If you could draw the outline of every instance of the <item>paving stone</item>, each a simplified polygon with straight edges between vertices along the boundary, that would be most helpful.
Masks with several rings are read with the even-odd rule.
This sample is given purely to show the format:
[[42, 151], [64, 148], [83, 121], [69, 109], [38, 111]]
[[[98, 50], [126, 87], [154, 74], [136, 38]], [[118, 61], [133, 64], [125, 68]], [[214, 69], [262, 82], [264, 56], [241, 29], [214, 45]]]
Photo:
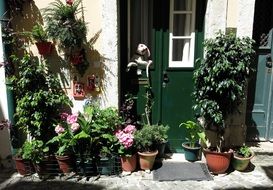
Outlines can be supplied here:
[[79, 190], [85, 189], [100, 190], [150, 190], [154, 189], [161, 190], [196, 190], [203, 189], [201, 190], [238, 189], [273, 189], [273, 143], [267, 144], [265, 148], [261, 146], [258, 150], [256, 146], [253, 151], [257, 151], [256, 155], [252, 161], [252, 164], [248, 172], [243, 172], [233, 171], [227, 174], [217, 175], [213, 176], [213, 181], [168, 181], [160, 182], [151, 180], [153, 179], [152, 173], [147, 173], [144, 171], [134, 172], [130, 175], [122, 176], [100, 176], [84, 177], [75, 175], [69, 178], [62, 176], [55, 176], [52, 178], [40, 179], [38, 175], [23, 176], [19, 175], [12, 169], [4, 169], [0, 170], [0, 189], [9, 190], [32, 190], [36, 189], [41, 190], [45, 189], [46, 190], [72, 189]]

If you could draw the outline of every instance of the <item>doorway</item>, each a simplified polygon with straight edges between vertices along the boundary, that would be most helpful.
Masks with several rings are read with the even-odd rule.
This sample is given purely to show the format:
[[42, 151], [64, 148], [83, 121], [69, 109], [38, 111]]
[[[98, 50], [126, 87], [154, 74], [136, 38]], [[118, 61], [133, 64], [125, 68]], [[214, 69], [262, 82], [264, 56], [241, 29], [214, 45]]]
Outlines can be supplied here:
[[[185, 139], [185, 133], [183, 129], [179, 127], [179, 123], [194, 119], [194, 113], [192, 109], [193, 102], [192, 98], [193, 84], [193, 73], [195, 66], [195, 59], [202, 56], [203, 49], [202, 44], [204, 38], [203, 27], [205, 11], [205, 1], [189, 0], [129, 0], [127, 1], [120, 1], [120, 24], [121, 30], [120, 34], [121, 50], [121, 72], [121, 91], [122, 97], [129, 92], [137, 96], [136, 112], [140, 119], [144, 111], [146, 86], [150, 83], [152, 90], [153, 102], [151, 118], [153, 124], [162, 124], [171, 126], [168, 135], [170, 148], [172, 152], [182, 152], [181, 144]], [[129, 61], [135, 52], [136, 48], [139, 43], [147, 45], [150, 50], [151, 54], [150, 58], [153, 62], [149, 70], [149, 77], [148, 79], [145, 67], [139, 68], [140, 72], [126, 72], [126, 68]]]

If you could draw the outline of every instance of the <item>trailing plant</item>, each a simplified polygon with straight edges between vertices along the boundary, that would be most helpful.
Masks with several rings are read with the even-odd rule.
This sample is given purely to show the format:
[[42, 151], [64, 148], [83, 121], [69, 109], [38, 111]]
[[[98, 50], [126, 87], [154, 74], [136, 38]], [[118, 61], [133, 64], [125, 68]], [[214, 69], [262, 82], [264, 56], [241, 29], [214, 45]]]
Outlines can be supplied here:
[[48, 7], [44, 9], [44, 17], [47, 24], [46, 30], [49, 36], [54, 40], [58, 41], [61, 48], [68, 50], [72, 53], [73, 51], [81, 49], [84, 43], [86, 43], [86, 37], [87, 31], [86, 24], [83, 19], [83, 17], [79, 17], [79, 13], [82, 11], [81, 6], [82, 0], [76, 0], [70, 4], [64, 3], [60, 0], [55, 0], [54, 2], [50, 3]]
[[205, 118], [205, 127], [208, 129], [215, 127], [218, 133], [219, 139], [218, 151], [220, 151], [222, 145], [224, 129], [226, 126], [225, 119], [231, 114], [237, 111], [238, 107], [242, 102], [245, 96], [245, 88], [248, 76], [251, 71], [251, 65], [254, 54], [253, 45], [254, 41], [248, 37], [239, 38], [232, 34], [226, 35], [220, 32], [219, 32], [215, 38], [205, 40], [204, 45], [206, 55], [204, 59], [198, 59], [196, 63], [200, 66], [194, 71], [194, 89], [193, 96], [195, 100], [194, 110], [200, 113], [201, 117]]
[[59, 112], [64, 108], [73, 105], [69, 99], [63, 91], [61, 87], [58, 79], [56, 76], [46, 69], [44, 65], [40, 65], [37, 59], [35, 59], [28, 54], [25, 54], [21, 59], [14, 56], [13, 60], [18, 66], [18, 73], [12, 77], [12, 82], [13, 88], [15, 95], [15, 101], [16, 105], [14, 117], [15, 117], [15, 127], [23, 129], [27, 133], [36, 139], [41, 140], [45, 142], [53, 136], [54, 136], [54, 128], [55, 120], [58, 116]]
[[37, 42], [47, 42], [49, 37], [48, 36], [47, 32], [44, 30], [42, 25], [38, 23], [37, 24], [33, 26], [31, 33], [33, 39]]

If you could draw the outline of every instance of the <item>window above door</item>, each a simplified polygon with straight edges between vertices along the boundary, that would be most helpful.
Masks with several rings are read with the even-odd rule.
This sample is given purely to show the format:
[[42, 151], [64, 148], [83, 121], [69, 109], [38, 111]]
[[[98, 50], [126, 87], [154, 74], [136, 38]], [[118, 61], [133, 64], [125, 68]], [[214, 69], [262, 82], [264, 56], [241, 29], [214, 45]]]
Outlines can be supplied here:
[[196, 0], [170, 0], [170, 8], [169, 29], [170, 33], [169, 38], [169, 68], [190, 68], [194, 66], [194, 52], [195, 30], [195, 14]]

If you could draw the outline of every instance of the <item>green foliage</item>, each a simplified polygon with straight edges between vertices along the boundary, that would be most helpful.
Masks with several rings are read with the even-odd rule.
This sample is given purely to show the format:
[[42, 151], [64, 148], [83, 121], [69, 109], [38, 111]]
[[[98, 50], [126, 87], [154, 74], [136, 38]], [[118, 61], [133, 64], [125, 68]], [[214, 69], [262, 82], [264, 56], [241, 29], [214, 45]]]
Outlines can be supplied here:
[[32, 31], [31, 33], [34, 40], [38, 42], [46, 42], [48, 39], [48, 35], [46, 31], [44, 30], [42, 25], [38, 23], [37, 24], [33, 26]]
[[49, 148], [42, 142], [44, 141], [38, 140], [33, 140], [31, 141], [25, 141], [25, 142], [22, 147], [20, 151], [20, 155], [21, 154], [23, 159], [30, 160], [34, 162], [35, 163], [40, 163], [44, 157], [45, 155], [49, 150]]
[[18, 71], [17, 75], [13, 76], [12, 80], [13, 88], [15, 94], [16, 106], [14, 117], [15, 117], [15, 126], [22, 129], [36, 139], [43, 140], [44, 143], [54, 135], [54, 127], [55, 120], [59, 113], [61, 109], [65, 106], [71, 105], [71, 102], [65, 94], [61, 88], [58, 78], [47, 70], [43, 65], [39, 65], [39, 61], [27, 54], [22, 58], [13, 57], [13, 61], [18, 65]]
[[189, 143], [190, 147], [195, 147], [196, 144], [199, 140], [200, 139], [203, 141], [205, 141], [205, 135], [204, 130], [200, 124], [193, 121], [187, 121], [186, 123], [182, 123], [178, 126], [183, 127], [185, 127], [187, 131], [188, 134], [186, 140], [190, 142]]
[[89, 106], [85, 106], [84, 108], [84, 112], [83, 113], [79, 113], [78, 121], [77, 121], [80, 125], [80, 132], [74, 135], [73, 140], [76, 145], [76, 150], [79, 154], [84, 155], [91, 155], [93, 151], [96, 147], [93, 146], [94, 140], [95, 139], [92, 134], [92, 129], [93, 113], [93, 107]]
[[81, 19], [77, 18], [77, 16], [81, 11], [81, 0], [75, 0], [71, 6], [64, 3], [60, 0], [55, 0], [54, 2], [50, 3], [49, 7], [44, 9], [44, 17], [46, 21], [47, 25], [46, 30], [48, 34], [52, 39], [57, 40], [62, 48], [67, 49], [73, 50], [81, 48], [86, 41], [86, 36], [87, 32], [86, 23]]
[[73, 148], [75, 145], [75, 141], [73, 141], [73, 138], [74, 134], [69, 130], [64, 131], [66, 132], [57, 135], [47, 142], [47, 144], [57, 144], [58, 146], [58, 148], [56, 154], [59, 156], [63, 156], [65, 155], [74, 153], [74, 149]]
[[117, 128], [121, 123], [121, 119], [116, 108], [110, 107], [103, 109], [98, 108], [100, 107], [94, 106], [93, 109], [94, 113], [93, 111], [92, 130], [92, 135], [94, 138], [93, 144], [96, 148], [95, 153], [96, 151], [98, 155], [103, 156], [107, 156], [112, 154], [117, 148], [119, 142], [114, 133]]
[[225, 128], [225, 120], [228, 115], [236, 111], [239, 104], [241, 103], [245, 96], [245, 87], [248, 75], [251, 70], [251, 64], [253, 60], [254, 53], [253, 46], [254, 41], [248, 37], [238, 38], [232, 34], [226, 35], [218, 33], [215, 39], [207, 39], [204, 43], [206, 58], [197, 60], [197, 63], [200, 64], [199, 68], [194, 71], [194, 81], [195, 89], [193, 93], [195, 101], [194, 110], [201, 113], [199, 114], [205, 118], [207, 127], [214, 126]]
[[135, 139], [136, 146], [139, 151], [153, 151], [157, 149], [157, 145], [161, 143], [163, 143], [167, 141], [167, 137], [168, 137], [166, 133], [169, 128], [168, 126], [158, 125], [144, 125], [141, 129], [136, 131], [134, 137], [134, 141]]
[[252, 154], [251, 149], [247, 146], [246, 145], [241, 147], [240, 147], [239, 151], [237, 153], [243, 157], [246, 158], [250, 157]]

